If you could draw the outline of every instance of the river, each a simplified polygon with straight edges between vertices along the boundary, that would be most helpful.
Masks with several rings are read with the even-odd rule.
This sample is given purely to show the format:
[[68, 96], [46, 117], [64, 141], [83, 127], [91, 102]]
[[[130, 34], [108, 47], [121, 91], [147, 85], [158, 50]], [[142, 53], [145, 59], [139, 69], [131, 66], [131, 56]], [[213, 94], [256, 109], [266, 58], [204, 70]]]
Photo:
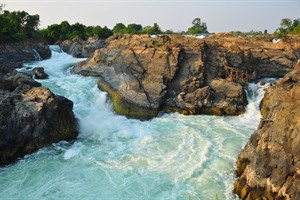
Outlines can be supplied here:
[[238, 199], [232, 192], [234, 180], [235, 163], [239, 152], [258, 125], [260, 119], [259, 104], [263, 96], [263, 90], [265, 86], [253, 83], [248, 84], [247, 91], [249, 103], [245, 114], [233, 117], [222, 117], [201, 115], [195, 116], [186, 116], [178, 114], [162, 114], [158, 117], [149, 121], [139, 121], [115, 115], [113, 111], [107, 94], [96, 88], [97, 78], [73, 75], [69, 72], [73, 64], [83, 59], [75, 58], [61, 51], [58, 46], [50, 46], [52, 53], [52, 58], [45, 60], [26, 63], [25, 67], [43, 66], [50, 79], [44, 80], [39, 80], [43, 86], [48, 87], [55, 93], [66, 97], [74, 102], [74, 111], [79, 122], [80, 132], [77, 140], [73, 143], [61, 142], [42, 149], [35, 153], [27, 156], [16, 163], [0, 169], [0, 199], [29, 199], [103, 199], [107, 200], [136, 199], [174, 199], [191, 200]]

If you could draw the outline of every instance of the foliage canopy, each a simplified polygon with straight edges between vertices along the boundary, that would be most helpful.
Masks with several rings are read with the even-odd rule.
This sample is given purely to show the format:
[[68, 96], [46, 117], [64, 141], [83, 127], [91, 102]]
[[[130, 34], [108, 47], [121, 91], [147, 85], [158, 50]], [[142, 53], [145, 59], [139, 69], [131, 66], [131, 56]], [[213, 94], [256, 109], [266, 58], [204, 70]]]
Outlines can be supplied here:
[[207, 26], [205, 22], [201, 22], [201, 19], [199, 18], [195, 18], [192, 22], [193, 26], [188, 29], [187, 32], [189, 34], [196, 35], [194, 34], [208, 33], [207, 28]]
[[40, 21], [39, 16], [40, 15], [29, 15], [27, 12], [23, 11], [15, 11], [11, 12], [6, 10], [3, 10], [4, 5], [2, 3], [0, 6], [0, 41], [18, 41], [26, 39], [31, 38], [37, 37], [38, 33], [38, 26]]
[[55, 41], [60, 40], [62, 41], [68, 39], [72, 39], [76, 37], [79, 37], [83, 39], [87, 39], [89, 37], [94, 36], [100, 38], [106, 38], [112, 35], [113, 33], [112, 31], [105, 26], [106, 27], [94, 26], [86, 26], [82, 24], [77, 22], [77, 23], [70, 25], [68, 21], [64, 21], [59, 24], [53, 24], [49, 26], [45, 29], [41, 30], [41, 32], [44, 38], [51, 42], [57, 42]]
[[283, 36], [287, 34], [300, 34], [300, 18], [293, 20], [288, 18], [284, 18], [281, 20], [280, 27], [276, 30], [275, 34], [276, 32], [279, 36]]

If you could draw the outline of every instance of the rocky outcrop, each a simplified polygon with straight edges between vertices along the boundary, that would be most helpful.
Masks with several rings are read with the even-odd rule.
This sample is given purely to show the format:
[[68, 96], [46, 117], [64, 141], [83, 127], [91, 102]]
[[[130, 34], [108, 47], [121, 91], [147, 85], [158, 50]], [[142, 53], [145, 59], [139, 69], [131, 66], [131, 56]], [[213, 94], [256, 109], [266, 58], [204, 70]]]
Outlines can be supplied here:
[[35, 60], [35, 56], [33, 51], [34, 49], [38, 52], [42, 59], [46, 59], [50, 57], [51, 56], [51, 52], [48, 46], [45, 42], [41, 41], [40, 42], [34, 41], [24, 41], [22, 42], [14, 42], [0, 43], [0, 63], [3, 62], [8, 63], [6, 62], [21, 63], [26, 61], [30, 61]]
[[44, 68], [42, 67], [36, 67], [32, 69], [32, 73], [34, 78], [37, 79], [47, 79], [49, 77], [48, 74], [47, 75], [44, 71]]
[[241, 152], [237, 161], [237, 180], [235, 181], [234, 190], [242, 199], [288, 199], [295, 200], [300, 199], [300, 192], [299, 188], [300, 184], [300, 109], [300, 59], [293, 72], [289, 73], [281, 80], [277, 81], [276, 85], [271, 87], [266, 90], [265, 95], [261, 103], [261, 110], [262, 118], [257, 130], [251, 137], [247, 144]]
[[72, 111], [73, 103], [69, 100], [63, 97], [54, 94], [48, 89], [43, 87], [27, 75], [13, 70], [8, 73], [2, 71], [0, 74], [1, 75], [0, 84], [0, 166], [13, 162], [19, 157], [35, 151], [40, 148], [62, 140], [72, 140], [77, 137], [76, 122]]
[[[14, 162], [17, 158], [33, 152], [40, 148], [62, 140], [72, 140], [77, 137], [76, 122], [74, 115], [72, 111], [73, 103], [69, 100], [63, 97], [53, 94], [49, 89], [42, 87], [40, 83], [34, 81], [31, 77], [33, 74], [29, 75], [17, 72], [14, 68], [21, 67], [23, 62], [27, 61], [31, 61], [35, 59], [33, 52], [33, 48], [39, 53], [41, 57], [45, 59], [50, 57], [51, 53], [46, 43], [40, 42], [24, 41], [26, 42], [0, 43], [0, 166]], [[45, 78], [48, 76], [43, 73], [43, 68], [34, 69], [35, 78]]]
[[281, 77], [291, 70], [293, 65], [299, 57], [300, 48], [297, 44], [300, 38], [292, 38], [288, 43], [283, 41], [274, 43], [253, 39], [238, 38], [225, 35], [216, 35], [203, 39], [178, 36], [163, 36], [151, 39], [148, 35], [127, 35], [121, 38], [111, 40], [106, 48], [97, 49], [90, 59], [76, 64], [72, 71], [78, 74], [96, 76], [100, 77], [99, 88], [109, 93], [112, 99], [114, 110], [118, 113], [134, 118], [147, 119], [156, 116], [159, 111], [178, 112], [185, 114], [198, 114], [235, 115], [243, 113], [246, 103], [246, 99], [242, 84], [263, 77]]
[[20, 68], [24, 62], [31, 61], [35, 60], [36, 58], [34, 52], [34, 50], [40, 55], [41, 59], [45, 59], [50, 58], [51, 54], [51, 52], [47, 44], [43, 41], [34, 41], [26, 40], [28, 41], [16, 42], [10, 42], [0, 43], [0, 77], [12, 71], [16, 68]]
[[91, 57], [96, 49], [103, 48], [107, 46], [107, 44], [106, 40], [98, 39], [91, 37], [86, 41], [85, 41], [80, 38], [77, 37], [72, 40], [67, 40], [63, 41], [60, 45], [61, 49], [65, 52], [72, 55], [72, 56], [80, 58], [86, 58]]

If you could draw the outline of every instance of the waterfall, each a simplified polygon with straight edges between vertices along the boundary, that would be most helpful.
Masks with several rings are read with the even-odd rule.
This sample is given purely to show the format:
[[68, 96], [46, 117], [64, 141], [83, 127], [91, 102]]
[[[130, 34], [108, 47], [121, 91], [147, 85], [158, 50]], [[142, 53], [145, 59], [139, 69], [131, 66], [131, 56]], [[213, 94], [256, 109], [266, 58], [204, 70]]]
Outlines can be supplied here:
[[60, 53], [64, 52], [63, 51], [60, 47], [59, 45], [50, 45], [49, 47], [52, 52]]
[[40, 61], [42, 60], [41, 56], [39, 54], [36, 50], [36, 49], [33, 48], [33, 50], [32, 48], [33, 54], [35, 58], [35, 60]]
[[234, 182], [234, 168], [236, 160], [241, 148], [245, 145], [252, 133], [256, 130], [261, 118], [259, 107], [265, 88], [270, 84], [249, 83], [247, 88], [248, 104], [245, 113], [239, 116], [232, 116], [224, 117], [201, 115], [197, 116], [185, 116], [177, 113], [169, 114], [164, 114], [154, 119], [147, 121], [134, 120], [115, 115], [112, 111], [110, 101], [107, 101], [107, 94], [97, 88], [97, 77], [85, 77], [69, 73], [70, 67], [85, 58], [75, 58], [61, 51], [59, 46], [50, 46], [52, 53], [51, 58], [42, 61], [26, 63], [22, 70], [31, 67], [43, 66], [50, 79], [40, 80], [43, 86], [51, 89], [55, 94], [63, 95], [73, 101], [75, 115], [78, 119], [80, 133], [77, 140], [72, 143], [63, 142], [44, 148], [12, 165], [0, 169], [0, 199], [67, 199], [71, 198], [78, 199], [84, 197], [88, 199], [165, 199], [173, 200], [178, 199], [186, 200], [191, 199], [216, 199], [237, 200], [236, 196], [232, 193]]

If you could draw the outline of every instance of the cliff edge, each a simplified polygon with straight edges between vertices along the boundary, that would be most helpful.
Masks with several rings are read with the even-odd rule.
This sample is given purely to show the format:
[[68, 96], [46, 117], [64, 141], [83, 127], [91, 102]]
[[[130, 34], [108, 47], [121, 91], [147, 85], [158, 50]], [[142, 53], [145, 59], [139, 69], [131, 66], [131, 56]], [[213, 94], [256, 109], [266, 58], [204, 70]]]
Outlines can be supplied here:
[[175, 35], [164, 35], [152, 38], [148, 35], [125, 35], [125, 36], [111, 40], [107, 46], [96, 50], [91, 58], [76, 65], [71, 72], [83, 75], [99, 77], [98, 87], [109, 94], [112, 100], [113, 107], [116, 112], [131, 118], [148, 119], [156, 116], [159, 111], [172, 112], [179, 112], [183, 114], [239, 115], [244, 112], [247, 101], [243, 86], [244, 83], [263, 77], [282, 77], [291, 70], [296, 61], [300, 56], [299, 38], [289, 38], [276, 44], [257, 39], [250, 39], [233, 37], [229, 35], [214, 35], [204, 39], [200, 39]]
[[244, 149], [241, 151], [237, 161], [237, 179], [234, 185], [234, 192], [238, 194], [242, 199], [291, 199], [295, 200], [300, 199], [300, 125], [300, 59], [294, 70], [286, 75], [282, 80], [277, 81], [275, 85], [267, 89], [264, 97], [261, 103], [261, 110], [262, 118], [257, 130], [251, 137]]

